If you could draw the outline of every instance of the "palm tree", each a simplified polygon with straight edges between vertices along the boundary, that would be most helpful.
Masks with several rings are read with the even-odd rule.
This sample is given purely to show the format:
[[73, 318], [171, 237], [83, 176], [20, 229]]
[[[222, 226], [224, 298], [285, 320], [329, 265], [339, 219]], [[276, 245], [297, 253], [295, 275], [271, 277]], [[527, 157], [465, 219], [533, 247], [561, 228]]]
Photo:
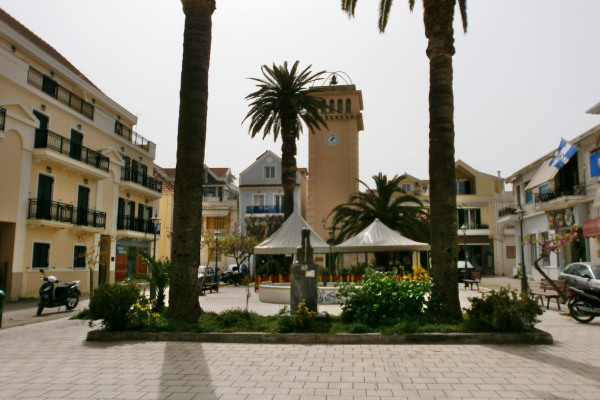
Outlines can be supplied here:
[[211, 45], [212, 15], [216, 7], [216, 0], [182, 0], [185, 22], [181, 79], [175, 193], [173, 216], [173, 229], [171, 259], [172, 264], [168, 315], [171, 319], [196, 322], [202, 311], [198, 299], [197, 269], [200, 263], [200, 247], [203, 185], [198, 183], [198, 177], [203, 176], [206, 132], [208, 92], [208, 75]]
[[[134, 274], [128, 277], [128, 280], [139, 281], [144, 281], [151, 284], [150, 289], [156, 291], [156, 309], [161, 310], [164, 308], [166, 295], [165, 296], [166, 289], [169, 285], [170, 279], [170, 271], [171, 263], [167, 259], [157, 260], [152, 256], [145, 253], [139, 253], [139, 255], [147, 265], [149, 274]], [[151, 298], [153, 297], [151, 293]]]
[[263, 129], [263, 140], [271, 131], [276, 141], [281, 131], [282, 143], [282, 166], [281, 177], [284, 194], [283, 208], [285, 220], [293, 213], [294, 207], [293, 193], [296, 186], [296, 142], [302, 129], [302, 121], [310, 128], [317, 130], [321, 126], [328, 127], [318, 110], [327, 108], [324, 100], [313, 95], [319, 91], [319, 87], [306, 87], [318, 79], [325, 70], [314, 74], [310, 71], [311, 65], [297, 73], [299, 61], [296, 61], [290, 71], [286, 62], [281, 66], [274, 65], [270, 68], [264, 64], [261, 69], [265, 79], [250, 78], [260, 83], [256, 85], [259, 89], [245, 98], [252, 101], [250, 110], [244, 120], [250, 119], [249, 132], [252, 138]]
[[[334, 226], [340, 226], [340, 232], [336, 239], [339, 242], [357, 234], [370, 225], [376, 218], [390, 228], [399, 232], [407, 238], [420, 242], [430, 242], [430, 232], [427, 213], [421, 200], [413, 196], [407, 195], [400, 187], [400, 183], [406, 176], [395, 176], [390, 181], [384, 174], [380, 173], [372, 177], [375, 183], [375, 188], [371, 189], [364, 181], [359, 181], [365, 188], [364, 192], [353, 193], [350, 197], [348, 202], [337, 206], [332, 210]], [[375, 254], [378, 262], [386, 263], [379, 254]]]
[[[431, 245], [432, 277], [436, 283], [434, 293], [443, 305], [440, 315], [459, 320], [462, 316], [459, 300], [456, 269], [458, 249], [458, 228], [456, 212], [456, 187], [454, 149], [454, 111], [452, 58], [455, 52], [453, 24], [455, 8], [457, 0], [423, 0], [425, 33], [428, 40], [427, 55], [430, 61], [430, 77], [429, 110], [430, 114], [429, 135], [430, 214], [431, 218]], [[380, 32], [385, 32], [393, 0], [380, 0], [378, 25]], [[342, 0], [341, 7], [349, 16], [353, 16], [358, 0]], [[458, 0], [464, 32], [467, 28], [466, 7], [466, 0]], [[409, 9], [413, 11], [415, 0], [409, 0]]]

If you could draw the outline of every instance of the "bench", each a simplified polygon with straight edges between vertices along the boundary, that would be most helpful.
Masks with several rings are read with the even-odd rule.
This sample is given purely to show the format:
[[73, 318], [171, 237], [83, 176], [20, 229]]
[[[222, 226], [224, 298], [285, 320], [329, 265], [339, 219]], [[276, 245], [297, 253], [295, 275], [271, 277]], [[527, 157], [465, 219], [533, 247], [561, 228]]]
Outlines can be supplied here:
[[208, 289], [210, 294], [214, 289], [218, 294], [219, 288], [219, 283], [206, 280], [206, 276], [203, 276], [201, 281], [200, 288], [201, 292], [206, 292]]
[[483, 275], [482, 271], [472, 270], [470, 272], [470, 279], [463, 279], [463, 283], [465, 284], [465, 289], [470, 286], [471, 291], [473, 288], [473, 284], [477, 284], [477, 290], [479, 290], [479, 284], [481, 281], [482, 273]]
[[549, 303], [552, 298], [556, 299], [558, 308], [560, 311], [560, 304], [559, 299], [564, 292], [565, 292], [566, 282], [565, 280], [553, 280], [560, 292], [556, 292], [556, 291], [550, 282], [545, 279], [542, 279], [539, 284], [539, 288], [530, 288], [530, 295], [532, 299], [540, 299], [543, 306], [544, 302], [544, 299], [547, 299], [547, 309], [549, 309]]

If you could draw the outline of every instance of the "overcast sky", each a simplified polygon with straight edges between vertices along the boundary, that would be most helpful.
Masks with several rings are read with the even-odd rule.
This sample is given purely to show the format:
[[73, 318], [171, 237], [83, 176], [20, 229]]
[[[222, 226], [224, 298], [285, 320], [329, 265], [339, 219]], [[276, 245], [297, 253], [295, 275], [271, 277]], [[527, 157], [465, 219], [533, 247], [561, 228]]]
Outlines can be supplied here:
[[[365, 130], [360, 134], [360, 178], [368, 182], [380, 171], [391, 176], [406, 172], [421, 179], [428, 179], [428, 68], [421, 2], [417, 0], [413, 14], [408, 11], [408, 1], [394, 1], [387, 32], [379, 35], [377, 28], [377, 0], [361, 0], [356, 10], [357, 18], [349, 19], [340, 9], [340, 0], [217, 0], [217, 9], [213, 15], [213, 33], [210, 75], [206, 164], [211, 167], [230, 167], [236, 176], [267, 149], [281, 155], [280, 142], [249, 138], [247, 124], [240, 125], [249, 109], [245, 96], [255, 89], [250, 77], [261, 77], [260, 65], [300, 60], [302, 67], [311, 64], [313, 71], [344, 71], [363, 94]], [[456, 50], [454, 69], [456, 156], [482, 172], [507, 176], [557, 147], [561, 136], [569, 140], [600, 123], [600, 116], [584, 113], [600, 101], [600, 55], [597, 30], [600, 7], [599, 0], [469, 0], [468, 5], [469, 32], [464, 36], [458, 14], [455, 23]], [[179, 94], [184, 17], [179, 0], [0, 0], [2, 8], [59, 51], [107, 95], [138, 116], [137, 132], [157, 144], [156, 164], [175, 168]], [[306, 130], [298, 145], [298, 167], [308, 167]]]

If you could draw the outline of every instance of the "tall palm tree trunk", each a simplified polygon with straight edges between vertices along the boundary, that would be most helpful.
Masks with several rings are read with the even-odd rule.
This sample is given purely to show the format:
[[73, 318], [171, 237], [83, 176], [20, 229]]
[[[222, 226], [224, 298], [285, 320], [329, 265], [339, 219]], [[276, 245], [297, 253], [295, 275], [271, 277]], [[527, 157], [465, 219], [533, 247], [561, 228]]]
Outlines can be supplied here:
[[295, 123], [295, 119], [290, 121], [286, 120], [282, 121], [282, 167], [281, 176], [284, 193], [283, 208], [285, 221], [294, 211], [294, 193], [296, 186], [296, 174], [297, 170], [296, 157], [297, 150], [296, 143], [297, 134], [293, 129], [293, 124]]
[[202, 312], [198, 299], [199, 291], [197, 280], [197, 271], [200, 261], [200, 248], [203, 186], [199, 182], [198, 177], [203, 177], [206, 131], [208, 92], [208, 76], [211, 44], [212, 16], [216, 6], [215, 0], [182, 0], [185, 22], [180, 97], [175, 193], [173, 217], [172, 261], [168, 316], [172, 319], [187, 321], [196, 321]]
[[457, 255], [457, 243], [456, 186], [454, 150], [454, 125], [453, 121], [454, 105], [452, 82], [453, 78], [452, 57], [455, 52], [454, 46], [453, 23], [455, 0], [424, 0], [424, 16], [425, 32], [428, 39], [427, 55], [430, 60], [430, 91], [429, 96], [430, 110], [429, 157], [430, 191], [431, 242], [432, 274], [435, 285], [435, 293], [441, 301], [445, 308], [443, 312], [448, 318], [459, 319], [462, 315], [458, 296]]

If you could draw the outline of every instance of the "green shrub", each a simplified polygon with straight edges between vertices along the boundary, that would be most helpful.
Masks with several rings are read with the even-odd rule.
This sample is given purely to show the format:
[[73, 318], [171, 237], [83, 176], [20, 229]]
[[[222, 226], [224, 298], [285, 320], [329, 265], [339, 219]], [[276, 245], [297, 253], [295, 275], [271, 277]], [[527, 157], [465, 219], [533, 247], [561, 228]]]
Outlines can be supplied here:
[[471, 308], [467, 310], [468, 319], [467, 324], [470, 330], [475, 331], [518, 332], [533, 327], [539, 320], [536, 318], [543, 313], [543, 308], [538, 305], [534, 300], [525, 295], [519, 295], [515, 289], [511, 291], [505, 288], [500, 288], [500, 290], [486, 293], [480, 298], [470, 298], [471, 304]]
[[362, 263], [362, 264], [355, 265], [350, 267], [349, 274], [352, 275], [363, 275], [368, 266], [367, 265], [366, 263]]
[[338, 297], [341, 302], [342, 312], [341, 316], [344, 321], [352, 323], [363, 323], [373, 327], [392, 324], [403, 318], [420, 316], [425, 312], [428, 298], [431, 292], [432, 284], [427, 275], [423, 275], [418, 278], [410, 277], [399, 278], [395, 273], [389, 273], [379, 272], [367, 269], [361, 280], [355, 285], [343, 285], [338, 292]]
[[133, 284], [111, 284], [105, 283], [95, 289], [89, 303], [89, 318], [93, 320], [102, 320], [102, 325], [108, 330], [115, 331], [128, 329], [128, 313], [132, 306], [141, 298], [139, 289]]
[[273, 259], [270, 259], [265, 263], [257, 267], [257, 275], [261, 276], [264, 275], [270, 276], [271, 275], [279, 275], [281, 272], [281, 268], [280, 263]]
[[150, 329], [156, 325], [156, 323], [160, 317], [160, 314], [154, 311], [156, 308], [156, 300], [149, 300], [143, 297], [131, 307], [128, 313], [128, 327], [132, 329]]

